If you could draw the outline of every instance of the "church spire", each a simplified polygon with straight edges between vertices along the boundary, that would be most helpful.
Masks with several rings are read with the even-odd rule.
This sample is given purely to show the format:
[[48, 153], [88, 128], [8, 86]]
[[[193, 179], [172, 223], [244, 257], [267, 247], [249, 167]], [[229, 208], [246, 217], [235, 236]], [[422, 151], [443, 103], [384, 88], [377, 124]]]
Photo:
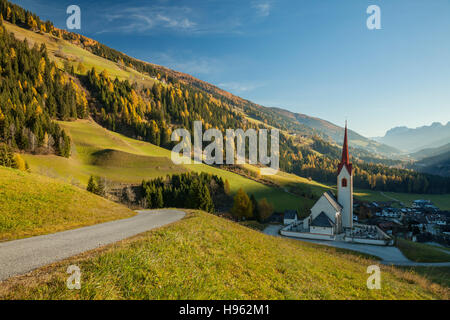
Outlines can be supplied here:
[[344, 166], [345, 166], [350, 174], [352, 174], [352, 165], [350, 162], [349, 152], [348, 147], [348, 137], [347, 120], [345, 126], [344, 142], [343, 146], [341, 162], [339, 165], [338, 169], [338, 173], [341, 171]]
[[348, 143], [347, 122], [346, 120], [345, 130], [344, 141], [342, 155], [341, 163], [349, 165], [349, 158]]

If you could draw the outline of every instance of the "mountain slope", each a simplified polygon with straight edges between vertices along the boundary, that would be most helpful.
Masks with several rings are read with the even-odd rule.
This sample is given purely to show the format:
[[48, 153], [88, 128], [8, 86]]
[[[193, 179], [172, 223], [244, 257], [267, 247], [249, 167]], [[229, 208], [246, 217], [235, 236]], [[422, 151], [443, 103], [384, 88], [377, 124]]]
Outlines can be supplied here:
[[436, 148], [431, 148], [423, 149], [414, 153], [410, 154], [410, 155], [413, 159], [420, 160], [425, 158], [437, 156], [441, 154], [443, 154], [450, 151], [450, 143], [447, 144]]
[[405, 127], [397, 127], [388, 131], [384, 137], [375, 138], [376, 140], [404, 151], [410, 153], [418, 151], [422, 149], [439, 147], [447, 144], [450, 139], [450, 122], [444, 125], [440, 123], [436, 122], [428, 126], [424, 126], [412, 129]]
[[[404, 271], [391, 267], [381, 266], [382, 278], [382, 290], [368, 290], [367, 285], [367, 266], [378, 265], [377, 261], [336, 249], [304, 243], [297, 240], [285, 239], [265, 235], [224, 219], [200, 212], [195, 212], [177, 223], [75, 258], [67, 260], [31, 274], [35, 277], [33, 283], [22, 277], [4, 282], [0, 288], [0, 299], [224, 299], [228, 300], [243, 299], [448, 299], [448, 290], [408, 271]], [[84, 274], [81, 290], [66, 290], [67, 275], [66, 271], [69, 264], [77, 264]]]
[[[310, 204], [313, 200], [287, 193], [280, 187], [271, 187], [231, 172], [203, 164], [199, 165], [174, 165], [171, 160], [171, 151], [151, 144], [147, 142], [139, 141], [114, 132], [108, 131], [92, 121], [86, 120], [80, 120], [73, 122], [58, 122], [73, 140], [73, 150], [69, 159], [48, 155], [24, 155], [32, 171], [64, 180], [85, 187], [91, 174], [108, 179], [112, 185], [131, 184], [139, 184], [144, 180], [185, 172], [204, 172], [217, 175], [230, 183], [231, 191], [234, 195], [241, 186], [248, 194], [254, 194], [257, 199], [267, 198], [278, 212], [287, 209], [295, 209], [301, 204]], [[304, 184], [303, 189], [307, 188], [306, 179], [297, 178]]]
[[[312, 128], [318, 133], [325, 137], [329, 137], [340, 146], [342, 142], [344, 134], [344, 128], [336, 125], [328, 121], [319, 118], [311, 117], [307, 115], [298, 113], [293, 113], [282, 109], [274, 108], [270, 108], [280, 114], [282, 114], [288, 117], [302, 125]], [[377, 142], [364, 137], [352, 130], [348, 130], [349, 136], [349, 144], [356, 148], [360, 148], [373, 153], [388, 156], [397, 155], [400, 151], [394, 148]]]
[[[331, 138], [335, 143], [340, 144], [343, 136], [343, 128], [334, 125], [324, 120], [301, 115], [292, 116], [285, 110], [265, 107], [241, 98], [204, 81], [198, 79], [193, 76], [150, 63], [137, 60], [107, 47], [91, 39], [70, 33], [63, 33], [71, 36], [62, 39], [48, 33], [38, 34], [32, 31], [24, 29], [12, 24], [5, 22], [7, 30], [14, 33], [19, 40], [27, 39], [31, 45], [44, 43], [47, 47], [50, 58], [56, 62], [61, 68], [69, 69], [73, 67], [78, 72], [80, 63], [83, 67], [81, 74], [94, 67], [99, 71], [106, 70], [112, 78], [116, 77], [120, 80], [129, 80], [137, 83], [141, 86], [151, 87], [155, 83], [164, 83], [170, 78], [208, 93], [224, 101], [237, 110], [245, 112], [250, 117], [264, 122], [269, 125], [301, 135], [319, 135], [325, 138]], [[350, 131], [350, 142], [366, 151], [381, 154], [388, 156], [396, 154], [397, 150], [372, 141]], [[146, 72], [137, 71], [135, 66], [123, 65], [124, 58], [140, 65], [149, 65], [153, 73], [163, 74], [165, 78], [160, 80]], [[108, 56], [109, 51], [114, 52], [113, 56]]]
[[[40, 42], [39, 54], [46, 56], [51, 60], [62, 65], [65, 77], [70, 80], [72, 86], [84, 96], [82, 113], [75, 112], [77, 106], [72, 103], [68, 106], [71, 114], [63, 115], [51, 113], [52, 119], [73, 120], [77, 117], [82, 118], [92, 117], [98, 123], [110, 130], [121, 133], [138, 140], [147, 141], [170, 150], [174, 144], [170, 140], [171, 132], [178, 127], [192, 130], [194, 121], [201, 120], [205, 129], [216, 128], [222, 131], [229, 128], [258, 129], [275, 127], [280, 129], [280, 167], [283, 171], [314, 179], [324, 183], [335, 183], [335, 172], [340, 154], [340, 143], [336, 144], [327, 135], [281, 113], [217, 91], [215, 87], [190, 77], [134, 59], [104, 45], [80, 35], [53, 28], [36, 32], [38, 28], [32, 24], [25, 31], [37, 45], [32, 51], [36, 52]], [[352, 149], [355, 169], [355, 187], [386, 191], [429, 193], [447, 193], [450, 187], [449, 181], [440, 177], [427, 176], [401, 169], [401, 163], [377, 157], [361, 149]], [[140, 75], [149, 77], [153, 82], [146, 84], [132, 78], [121, 80], [113, 77], [111, 73], [120, 71], [135, 72]], [[33, 126], [33, 133], [39, 136], [38, 145], [46, 145], [45, 135], [38, 126]], [[43, 94], [41, 106], [47, 108], [53, 104], [55, 97]], [[96, 69], [86, 72], [85, 58], [90, 58]], [[69, 143], [64, 143], [64, 156], [70, 151]], [[29, 151], [26, 143], [21, 143], [19, 149]], [[46, 70], [44, 77], [51, 77], [51, 71]], [[16, 28], [15, 33], [18, 38], [22, 29]], [[7, 64], [11, 64], [13, 60], [4, 58]], [[20, 27], [28, 26], [21, 23], [16, 21]], [[57, 50], [48, 48], [56, 47], [53, 42], [57, 42]], [[75, 54], [69, 55], [72, 50], [77, 50]], [[326, 140], [316, 136], [321, 134]], [[15, 20], [9, 17], [10, 23]], [[12, 137], [6, 138], [13, 142]], [[89, 103], [86, 109], [86, 99]], [[103, 67], [107, 64], [109, 69]]]
[[450, 151], [430, 157], [424, 158], [416, 162], [412, 166], [412, 168], [418, 171], [427, 173], [432, 174], [450, 177]]

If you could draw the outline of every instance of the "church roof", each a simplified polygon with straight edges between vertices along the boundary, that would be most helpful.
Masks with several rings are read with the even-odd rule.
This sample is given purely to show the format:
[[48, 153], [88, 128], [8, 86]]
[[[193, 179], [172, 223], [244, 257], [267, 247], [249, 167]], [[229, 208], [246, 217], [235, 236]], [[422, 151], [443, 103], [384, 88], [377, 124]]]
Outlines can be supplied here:
[[348, 146], [348, 137], [347, 122], [345, 128], [344, 142], [343, 146], [342, 155], [341, 161], [338, 167], [338, 174], [339, 174], [344, 166], [345, 166], [350, 174], [352, 174], [352, 165], [350, 162]]
[[323, 194], [323, 195], [328, 201], [336, 210], [337, 211], [342, 211], [343, 207], [339, 203], [333, 194], [329, 191], [328, 191]]
[[323, 212], [322, 212], [311, 222], [311, 226], [318, 227], [323, 227], [332, 228], [334, 225], [333, 221]]

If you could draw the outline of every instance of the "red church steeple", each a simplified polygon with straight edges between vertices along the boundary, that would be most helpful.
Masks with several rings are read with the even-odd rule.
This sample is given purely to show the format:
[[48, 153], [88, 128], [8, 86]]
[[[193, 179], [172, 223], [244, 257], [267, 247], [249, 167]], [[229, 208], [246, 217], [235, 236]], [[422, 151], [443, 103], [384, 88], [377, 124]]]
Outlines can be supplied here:
[[347, 123], [346, 121], [345, 130], [344, 141], [342, 155], [341, 161], [338, 168], [338, 175], [345, 165], [347, 169], [350, 174], [352, 174], [352, 165], [350, 162], [348, 146], [348, 136]]

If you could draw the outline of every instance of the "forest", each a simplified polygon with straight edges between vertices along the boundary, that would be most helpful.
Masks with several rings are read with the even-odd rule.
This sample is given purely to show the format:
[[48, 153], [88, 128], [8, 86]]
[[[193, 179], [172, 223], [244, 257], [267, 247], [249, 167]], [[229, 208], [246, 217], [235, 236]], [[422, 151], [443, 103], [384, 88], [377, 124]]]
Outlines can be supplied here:
[[211, 174], [201, 173], [184, 173], [186, 174], [174, 175], [142, 182], [142, 188], [144, 191], [144, 207], [149, 208], [155, 208], [172, 207], [198, 209], [213, 213], [215, 210], [215, 205], [219, 205], [218, 201], [214, 204], [214, 200], [226, 194], [226, 183], [223, 179]]
[[61, 156], [68, 157], [70, 153], [70, 139], [66, 134], [53, 120], [66, 120], [83, 118], [88, 115], [87, 102], [85, 93], [70, 76], [59, 70], [54, 63], [49, 60], [45, 44], [39, 48], [35, 45], [31, 50], [26, 40], [22, 42], [15, 39], [13, 35], [7, 33], [4, 27], [0, 25], [0, 50], [1, 54], [0, 63], [0, 142], [6, 143], [11, 147], [29, 152], [50, 153], [55, 153]]

